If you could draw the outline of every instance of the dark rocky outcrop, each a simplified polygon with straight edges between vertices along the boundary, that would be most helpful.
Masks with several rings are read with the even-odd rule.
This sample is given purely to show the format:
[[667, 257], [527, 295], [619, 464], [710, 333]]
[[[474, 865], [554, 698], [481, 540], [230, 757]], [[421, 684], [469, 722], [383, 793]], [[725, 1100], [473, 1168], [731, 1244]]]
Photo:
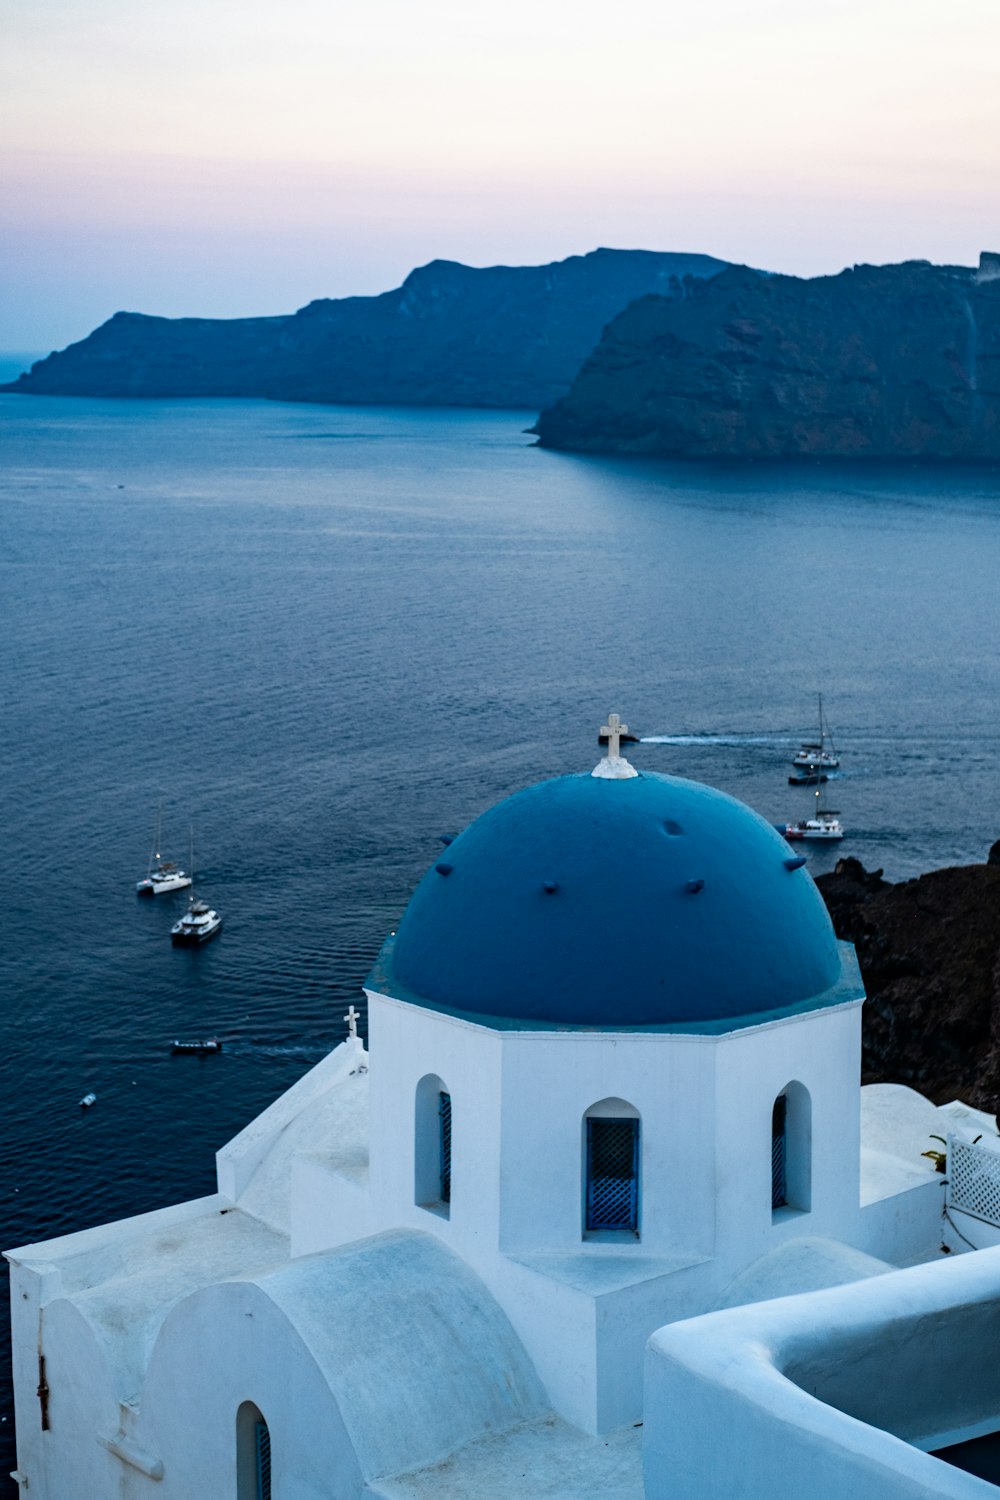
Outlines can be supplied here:
[[882, 267], [859, 266], [835, 276], [803, 279], [733, 267], [709, 281], [689, 282], [684, 299], [643, 298], [611, 322], [565, 398], [543, 413], [536, 428], [542, 445], [568, 450], [697, 458], [822, 458], [992, 460], [1000, 459], [1000, 275], [994, 275], [991, 257], [984, 255], [979, 271], [914, 262]]
[[562, 395], [609, 320], [635, 298], [656, 292], [665, 302], [726, 265], [710, 256], [604, 249], [541, 267], [476, 269], [440, 260], [412, 272], [400, 288], [377, 296], [315, 301], [291, 316], [234, 320], [170, 319], [120, 312], [82, 341], [46, 358], [5, 389], [21, 393], [104, 396], [249, 396], [311, 401], [539, 408]]
[[897, 885], [885, 882], [880, 871], [868, 873], [856, 859], [841, 859], [832, 873], [817, 880], [839, 936], [855, 944], [869, 998], [863, 1009], [863, 1082], [905, 1082], [939, 1103], [958, 1097], [994, 1114], [1000, 1106], [1000, 866], [988, 864], [940, 870]]

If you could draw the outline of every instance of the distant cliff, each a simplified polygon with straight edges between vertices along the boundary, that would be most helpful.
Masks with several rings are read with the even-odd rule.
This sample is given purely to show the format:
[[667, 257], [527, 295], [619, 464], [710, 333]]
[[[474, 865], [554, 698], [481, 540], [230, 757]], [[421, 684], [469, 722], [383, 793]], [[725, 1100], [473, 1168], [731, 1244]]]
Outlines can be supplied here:
[[839, 937], [855, 943], [868, 998], [863, 1010], [862, 1072], [863, 1082], [903, 1082], [941, 1103], [957, 1097], [993, 1113], [1000, 1109], [1000, 842], [990, 852], [988, 864], [942, 869], [900, 884], [890, 884], [851, 857], [838, 861], [835, 872], [817, 879]]
[[711, 280], [689, 283], [689, 296], [670, 301], [654, 295], [635, 302], [612, 322], [565, 397], [541, 415], [536, 428], [542, 445], [566, 450], [700, 458], [777, 458], [782, 457], [994, 460], [1000, 458], [1000, 267], [995, 256], [983, 255], [979, 271], [914, 262], [882, 267], [860, 266], [836, 276], [802, 279], [733, 267]]
[[562, 396], [608, 321], [636, 298], [655, 292], [665, 301], [684, 294], [696, 280], [719, 273], [726, 263], [701, 255], [602, 249], [542, 267], [474, 269], [454, 262], [436, 261], [411, 273], [400, 288], [378, 296], [316, 301], [289, 316], [230, 320], [170, 319], [120, 312], [84, 340], [35, 364], [30, 372], [4, 388], [21, 393], [102, 396], [247, 396], [310, 401], [540, 408]]

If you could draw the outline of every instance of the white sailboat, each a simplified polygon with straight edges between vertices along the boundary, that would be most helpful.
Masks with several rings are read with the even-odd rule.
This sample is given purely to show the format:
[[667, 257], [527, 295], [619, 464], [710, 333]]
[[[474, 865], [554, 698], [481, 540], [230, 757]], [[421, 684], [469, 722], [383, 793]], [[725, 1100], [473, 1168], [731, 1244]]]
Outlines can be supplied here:
[[192, 883], [192, 877], [171, 861], [164, 860], [160, 852], [162, 829], [162, 802], [158, 809], [154, 839], [151, 851], [147, 876], [136, 884], [137, 895], [152, 896], [189, 887]]
[[791, 762], [794, 767], [809, 774], [838, 768], [840, 764], [824, 714], [822, 693], [818, 693], [819, 735], [818, 741], [803, 743]]

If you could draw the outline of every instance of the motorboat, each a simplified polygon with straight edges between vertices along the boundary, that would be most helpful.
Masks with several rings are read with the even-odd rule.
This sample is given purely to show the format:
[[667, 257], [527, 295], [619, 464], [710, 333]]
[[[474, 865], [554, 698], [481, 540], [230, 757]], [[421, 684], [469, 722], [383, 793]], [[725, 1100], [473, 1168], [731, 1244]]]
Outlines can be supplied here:
[[[187, 912], [171, 926], [171, 940], [174, 946], [200, 946], [216, 935], [221, 928], [222, 918], [220, 914], [209, 906], [207, 902], [197, 898], [192, 888]], [[190, 862], [192, 873], [194, 868], [193, 829], [190, 844]], [[189, 883], [193, 882], [193, 875]]]
[[192, 885], [192, 876], [188, 874], [175, 863], [162, 858], [160, 851], [162, 824], [162, 803], [158, 811], [154, 839], [151, 851], [147, 876], [136, 884], [137, 895], [151, 896], [187, 888]]
[[223, 1050], [223, 1043], [217, 1038], [200, 1040], [174, 1040], [171, 1045], [171, 1055], [213, 1055], [219, 1053]]
[[187, 913], [171, 926], [171, 941], [176, 946], [199, 946], [216, 935], [222, 926], [222, 917], [204, 901], [192, 899]]
[[824, 716], [822, 693], [818, 693], [819, 737], [817, 741], [804, 742], [792, 760], [793, 767], [808, 771], [837, 769], [840, 763]]
[[96, 1094], [92, 1092], [89, 1092], [80, 1099], [80, 1108], [89, 1108], [96, 1102], [97, 1098]]

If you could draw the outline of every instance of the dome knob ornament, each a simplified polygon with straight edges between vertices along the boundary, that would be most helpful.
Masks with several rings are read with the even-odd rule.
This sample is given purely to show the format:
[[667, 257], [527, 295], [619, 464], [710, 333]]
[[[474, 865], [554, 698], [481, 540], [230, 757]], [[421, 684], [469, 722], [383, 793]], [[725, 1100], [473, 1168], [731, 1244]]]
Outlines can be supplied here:
[[629, 734], [628, 726], [620, 721], [618, 713], [610, 713], [607, 722], [599, 731], [601, 743], [607, 743], [607, 753], [591, 773], [593, 777], [601, 779], [627, 779], [636, 777], [639, 773], [635, 769], [621, 754], [621, 740], [633, 740], [637, 738]]

